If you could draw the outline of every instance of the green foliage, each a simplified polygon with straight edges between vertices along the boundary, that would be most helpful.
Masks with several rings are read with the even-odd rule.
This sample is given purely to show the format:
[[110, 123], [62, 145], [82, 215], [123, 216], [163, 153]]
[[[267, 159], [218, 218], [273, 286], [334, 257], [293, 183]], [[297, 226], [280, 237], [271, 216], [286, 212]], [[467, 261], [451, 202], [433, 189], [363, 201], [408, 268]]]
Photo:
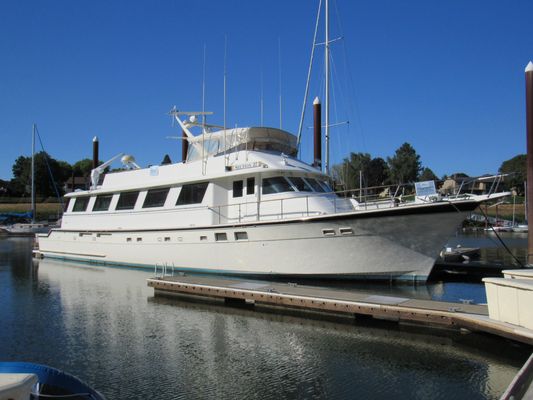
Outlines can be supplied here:
[[424, 167], [419, 177], [419, 180], [422, 181], [427, 181], [434, 180], [434, 181], [438, 180], [438, 178], [430, 168], [426, 167]]
[[527, 158], [526, 154], [521, 154], [503, 162], [499, 168], [499, 172], [503, 174], [509, 174], [511, 175], [505, 178], [506, 186], [509, 188], [516, 188], [519, 193], [524, 193], [524, 187], [523, 183], [527, 180]]
[[161, 165], [165, 165], [173, 163], [172, 162], [169, 155], [167, 154], [165, 154], [164, 158], [161, 163]]
[[409, 143], [405, 143], [396, 150], [394, 157], [386, 158], [390, 169], [390, 177], [392, 183], [405, 183], [417, 181], [421, 170], [420, 156], [416, 152], [414, 148]]
[[371, 158], [370, 154], [366, 153], [350, 153], [349, 157], [344, 159], [342, 164], [336, 165], [332, 168], [336, 181], [343, 182], [346, 190], [359, 189], [361, 178], [363, 187], [381, 186], [385, 183], [388, 177], [388, 167], [385, 161], [381, 158]]
[[[68, 174], [66, 175], [62, 168], [63, 164], [52, 158], [46, 152], [42, 151], [35, 154], [34, 160], [35, 166], [35, 191], [40, 196], [56, 196], [56, 192], [54, 188], [54, 180], [59, 190], [61, 190], [61, 185]], [[30, 195], [31, 191], [31, 157], [20, 156], [16, 160], [12, 168], [13, 175], [14, 177], [11, 182], [11, 187], [14, 194], [23, 195]], [[50, 171], [52, 175], [50, 178]]]
[[90, 176], [91, 171], [93, 168], [93, 164], [92, 159], [87, 158], [78, 161], [72, 165], [73, 172], [75, 176], [81, 177], [85, 177]]

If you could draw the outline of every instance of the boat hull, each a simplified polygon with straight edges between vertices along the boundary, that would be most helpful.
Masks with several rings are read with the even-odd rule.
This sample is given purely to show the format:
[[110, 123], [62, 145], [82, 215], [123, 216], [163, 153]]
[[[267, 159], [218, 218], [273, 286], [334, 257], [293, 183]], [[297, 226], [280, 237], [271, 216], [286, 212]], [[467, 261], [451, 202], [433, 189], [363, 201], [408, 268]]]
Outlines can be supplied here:
[[346, 279], [373, 279], [425, 281], [442, 247], [468, 213], [477, 206], [477, 202], [465, 202], [457, 204], [444, 203], [361, 212], [355, 212], [289, 220], [160, 230], [111, 230], [103, 231], [53, 230], [47, 235], [39, 235], [39, 248], [42, 256], [110, 265], [136, 266], [150, 268], [157, 266], [182, 271], [253, 276]]

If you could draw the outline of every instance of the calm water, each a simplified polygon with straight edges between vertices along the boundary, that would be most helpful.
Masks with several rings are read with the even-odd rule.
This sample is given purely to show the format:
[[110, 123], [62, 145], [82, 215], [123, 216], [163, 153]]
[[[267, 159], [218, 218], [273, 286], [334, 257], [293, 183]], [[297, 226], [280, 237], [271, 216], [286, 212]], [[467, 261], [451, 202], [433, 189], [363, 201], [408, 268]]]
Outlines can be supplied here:
[[[501, 395], [529, 354], [530, 348], [485, 336], [419, 328], [376, 321], [341, 322], [318, 320], [181, 300], [155, 298], [145, 282], [152, 272], [89, 266], [43, 260], [32, 262], [30, 241], [23, 239], [0, 239], [0, 359], [38, 362], [68, 371], [86, 381], [111, 399], [280, 399], [334, 398], [495, 399]], [[380, 288], [386, 292], [397, 292], [430, 298], [467, 298], [480, 292], [480, 285], [437, 284], [419, 287]]]

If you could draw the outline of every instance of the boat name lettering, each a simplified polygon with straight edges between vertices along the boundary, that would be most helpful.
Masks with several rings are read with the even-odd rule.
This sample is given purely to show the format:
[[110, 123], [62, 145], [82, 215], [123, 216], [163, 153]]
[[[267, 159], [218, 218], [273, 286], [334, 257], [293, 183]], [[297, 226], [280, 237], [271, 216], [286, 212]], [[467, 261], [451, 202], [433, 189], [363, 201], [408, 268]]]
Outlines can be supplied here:
[[261, 167], [265, 168], [268, 166], [262, 162], [258, 161], [254, 162], [250, 162], [239, 164], [233, 165], [232, 168], [233, 170], [237, 170], [244, 169]]

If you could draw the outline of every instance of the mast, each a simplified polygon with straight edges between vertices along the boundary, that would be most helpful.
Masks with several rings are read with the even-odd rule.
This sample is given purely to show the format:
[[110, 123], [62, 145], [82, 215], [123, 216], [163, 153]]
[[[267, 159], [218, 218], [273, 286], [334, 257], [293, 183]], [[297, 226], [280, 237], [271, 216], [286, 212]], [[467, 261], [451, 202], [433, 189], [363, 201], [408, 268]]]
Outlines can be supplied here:
[[325, 163], [325, 173], [329, 175], [330, 162], [329, 147], [329, 95], [329, 55], [329, 0], [326, 0], [325, 3], [325, 144], [326, 148]]
[[36, 206], [35, 191], [35, 164], [34, 160], [35, 156], [35, 142], [36, 124], [34, 123], [32, 127], [32, 147], [31, 170], [31, 205], [32, 219], [32, 223], [35, 223]]
[[526, 97], [526, 127], [527, 149], [527, 159], [526, 163], [527, 169], [527, 188], [525, 192], [527, 197], [527, 211], [528, 229], [529, 233], [528, 238], [528, 248], [527, 259], [526, 261], [528, 265], [533, 265], [533, 235], [531, 234], [533, 226], [533, 145], [533, 62], [530, 61], [525, 69]]

